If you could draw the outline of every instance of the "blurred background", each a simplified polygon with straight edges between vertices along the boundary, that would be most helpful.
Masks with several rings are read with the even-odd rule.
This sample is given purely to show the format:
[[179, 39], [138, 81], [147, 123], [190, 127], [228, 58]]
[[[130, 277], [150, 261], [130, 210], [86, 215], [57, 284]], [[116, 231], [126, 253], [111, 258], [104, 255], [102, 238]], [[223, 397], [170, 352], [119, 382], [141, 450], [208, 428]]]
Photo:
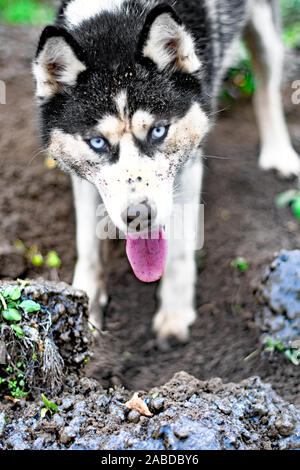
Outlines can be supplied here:
[[[0, 0], [0, 20], [6, 24], [29, 25], [42, 26], [52, 21], [55, 13], [55, 8], [59, 1], [55, 0]], [[232, 68], [228, 74], [223, 91], [223, 96], [228, 98], [235, 99], [241, 96], [248, 97], [252, 95], [255, 87], [254, 79], [253, 78], [248, 54], [242, 42], [240, 48], [240, 55], [237, 61], [236, 66]], [[279, 0], [281, 5], [283, 28], [283, 41], [286, 47], [300, 50], [300, 0]]]

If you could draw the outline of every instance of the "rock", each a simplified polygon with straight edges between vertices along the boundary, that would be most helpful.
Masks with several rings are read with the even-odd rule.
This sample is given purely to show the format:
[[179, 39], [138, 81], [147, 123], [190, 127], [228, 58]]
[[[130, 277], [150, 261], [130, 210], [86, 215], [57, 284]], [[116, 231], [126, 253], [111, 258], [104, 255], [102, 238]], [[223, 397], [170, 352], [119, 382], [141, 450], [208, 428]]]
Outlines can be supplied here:
[[71, 427], [70, 426], [66, 426], [60, 433], [59, 436], [60, 442], [63, 444], [68, 444], [71, 440], [75, 438], [76, 434], [75, 430]]
[[[40, 282], [33, 280], [23, 287], [21, 300], [32, 300], [42, 307], [36, 311], [28, 313], [21, 311], [22, 318], [19, 324], [23, 332], [22, 338], [12, 333], [10, 328], [2, 329], [0, 333], [0, 344], [5, 344], [7, 357], [11, 357], [12, 363], [17, 363], [22, 356], [25, 369], [27, 390], [39, 395], [42, 391], [48, 398], [60, 390], [64, 382], [64, 376], [74, 373], [77, 378], [79, 370], [86, 362], [90, 356], [91, 334], [88, 322], [88, 298], [83, 291], [77, 290], [62, 282], [57, 283], [46, 281]], [[17, 282], [0, 282], [0, 291], [9, 286], [16, 286]], [[83, 378], [82, 387], [86, 380], [86, 387], [94, 387], [93, 382]], [[68, 323], [71, 314], [74, 321], [72, 326]], [[1, 366], [0, 360], [0, 373], [7, 364]], [[26, 374], [27, 370], [30, 370], [30, 374]]]
[[127, 418], [130, 422], [134, 423], [138, 423], [140, 419], [140, 413], [136, 410], [131, 410], [128, 415]]
[[161, 411], [164, 407], [164, 405], [165, 401], [163, 397], [157, 397], [153, 399], [152, 398], [150, 405], [150, 410], [155, 413], [155, 412], [157, 413]]
[[262, 307], [255, 320], [264, 333], [261, 338], [262, 343], [266, 342], [268, 336], [273, 342], [281, 341], [284, 347], [290, 348], [293, 341], [298, 341], [300, 334], [300, 250], [291, 250], [293, 251], [282, 250], [276, 257], [267, 269], [261, 283], [257, 286], [256, 295]]
[[296, 425], [295, 418], [286, 410], [282, 410], [282, 411], [279, 416], [276, 420], [275, 422], [275, 426], [281, 435], [286, 436], [290, 436], [293, 432], [295, 428], [295, 423]]

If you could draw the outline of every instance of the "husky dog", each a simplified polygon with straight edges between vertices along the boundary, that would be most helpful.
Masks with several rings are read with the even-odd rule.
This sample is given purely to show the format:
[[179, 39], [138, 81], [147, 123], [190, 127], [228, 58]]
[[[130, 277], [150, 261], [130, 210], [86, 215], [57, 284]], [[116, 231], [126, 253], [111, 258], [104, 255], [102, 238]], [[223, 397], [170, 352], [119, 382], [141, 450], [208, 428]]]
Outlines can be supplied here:
[[[280, 87], [283, 52], [280, 36], [278, 5], [272, 0], [165, 0], [163, 4], [158, 0], [67, 0], [62, 2], [54, 24], [46, 27], [42, 33], [33, 65], [40, 119], [40, 133], [44, 149], [61, 167], [72, 175], [76, 213], [78, 258], [74, 276], [74, 286], [85, 290], [89, 296], [92, 321], [99, 326], [101, 307], [107, 300], [97, 234], [97, 207], [102, 200], [114, 225], [123, 233], [127, 233], [127, 255], [137, 277], [146, 282], [156, 281], [163, 274], [159, 289], [159, 308], [154, 317], [153, 327], [160, 339], [172, 335], [182, 340], [187, 339], [189, 327], [195, 320], [194, 289], [196, 270], [194, 259], [195, 243], [190, 240], [165, 239], [163, 228], [171, 221], [175, 199], [194, 208], [194, 215], [185, 218], [185, 230], [192, 230], [198, 211], [202, 176], [201, 147], [213, 123], [219, 90], [226, 71], [234, 61], [236, 46], [244, 36], [252, 53], [257, 83], [254, 104], [261, 140], [260, 167], [265, 170], [274, 169], [286, 176], [300, 173], [300, 161], [291, 144], [284, 118], [280, 95]], [[139, 212], [140, 234], [150, 234], [149, 238], [132, 236], [127, 227]]]

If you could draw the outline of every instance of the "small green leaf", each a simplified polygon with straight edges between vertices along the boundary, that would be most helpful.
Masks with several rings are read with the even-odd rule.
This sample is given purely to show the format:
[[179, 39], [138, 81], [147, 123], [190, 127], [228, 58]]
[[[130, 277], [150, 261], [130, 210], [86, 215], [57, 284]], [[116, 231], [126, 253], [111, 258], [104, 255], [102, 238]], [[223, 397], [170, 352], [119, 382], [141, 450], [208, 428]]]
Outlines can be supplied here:
[[6, 310], [1, 311], [4, 318], [8, 321], [20, 321], [22, 317], [20, 313], [16, 309], [12, 308], [10, 308]]
[[57, 404], [51, 402], [46, 398], [44, 394], [41, 394], [43, 402], [46, 408], [53, 411], [57, 411], [58, 407], [58, 405], [55, 405]]
[[11, 328], [15, 333], [17, 337], [21, 339], [22, 338], [24, 334], [22, 329], [19, 325], [13, 324], [12, 323]]
[[23, 242], [19, 239], [17, 239], [14, 244], [17, 249], [18, 249], [24, 253], [26, 252], [26, 247]]
[[234, 269], [238, 268], [240, 270], [238, 271], [244, 272], [249, 268], [249, 264], [248, 263], [245, 259], [246, 258], [240, 257], [238, 257], [230, 263], [230, 266]]
[[44, 258], [43, 257], [40, 253], [36, 253], [31, 256], [31, 263], [35, 266], [42, 266], [44, 262]]
[[4, 290], [3, 295], [6, 299], [14, 300], [18, 300], [21, 296], [21, 291], [19, 287], [20, 286], [9, 286]]
[[24, 300], [24, 301], [20, 303], [19, 307], [21, 307], [26, 313], [30, 313], [39, 311], [41, 308], [40, 304], [39, 304], [32, 300]]
[[13, 301], [9, 301], [7, 304], [7, 308], [17, 308], [18, 305], [17, 302]]
[[295, 199], [292, 203], [292, 210], [297, 219], [300, 219], [300, 198]]
[[280, 208], [286, 206], [291, 203], [296, 196], [298, 191], [294, 189], [290, 190], [288, 190], [283, 192], [278, 195], [275, 201], [276, 206]]
[[297, 351], [293, 351], [290, 349], [288, 349], [284, 352], [288, 359], [295, 365], [299, 365], [298, 354], [298, 352]]
[[47, 255], [46, 263], [48, 267], [55, 268], [59, 269], [61, 265], [61, 261], [59, 255], [54, 251], [50, 251]]

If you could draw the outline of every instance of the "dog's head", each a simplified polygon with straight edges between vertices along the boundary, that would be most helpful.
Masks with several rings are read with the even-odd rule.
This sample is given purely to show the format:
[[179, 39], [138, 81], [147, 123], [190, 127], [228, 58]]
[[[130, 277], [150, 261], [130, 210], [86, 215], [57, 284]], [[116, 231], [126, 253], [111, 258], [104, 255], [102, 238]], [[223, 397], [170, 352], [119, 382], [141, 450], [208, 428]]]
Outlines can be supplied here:
[[[92, 182], [98, 189], [111, 219], [121, 231], [126, 232], [137, 208], [142, 216], [139, 220], [141, 230], [149, 230], [149, 221], [152, 232], [164, 225], [171, 212], [175, 177], [186, 162], [199, 146], [208, 129], [208, 118], [202, 107], [201, 79], [201, 64], [197, 54], [193, 37], [172, 9], [166, 5], [159, 5], [149, 12], [142, 27], [136, 23], [128, 23], [128, 31], [121, 31], [122, 22], [113, 23], [117, 18], [106, 15], [101, 34], [101, 17], [99, 17], [99, 34], [95, 43], [95, 34], [90, 27], [75, 30], [49, 25], [42, 34], [33, 68], [36, 84], [36, 95], [40, 106], [41, 120], [41, 135], [44, 146], [49, 155], [59, 163], [61, 167]], [[140, 29], [133, 45], [127, 37], [137, 35], [136, 29]], [[110, 31], [113, 24], [116, 28], [115, 35]], [[85, 36], [85, 42], [80, 39]]]

